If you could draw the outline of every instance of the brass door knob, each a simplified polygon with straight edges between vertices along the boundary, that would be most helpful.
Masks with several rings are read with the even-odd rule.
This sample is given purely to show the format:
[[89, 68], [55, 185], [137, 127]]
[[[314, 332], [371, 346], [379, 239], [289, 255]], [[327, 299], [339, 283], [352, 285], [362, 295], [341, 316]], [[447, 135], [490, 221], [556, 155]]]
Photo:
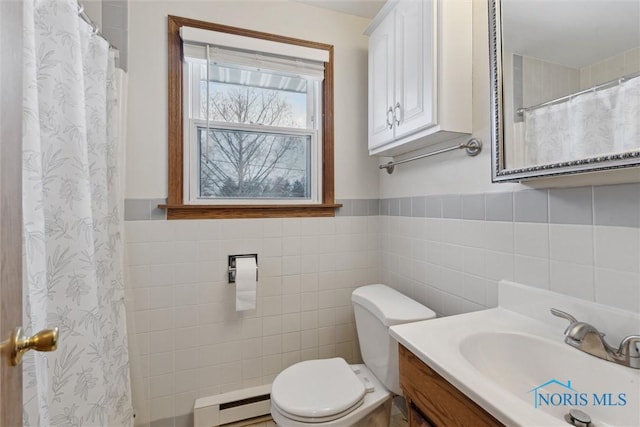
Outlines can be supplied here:
[[42, 351], [56, 351], [59, 335], [58, 328], [48, 329], [41, 330], [33, 336], [27, 337], [23, 335], [21, 327], [17, 327], [13, 332], [11, 342], [12, 342], [11, 363], [13, 366], [18, 365], [21, 361], [23, 354], [29, 350]]

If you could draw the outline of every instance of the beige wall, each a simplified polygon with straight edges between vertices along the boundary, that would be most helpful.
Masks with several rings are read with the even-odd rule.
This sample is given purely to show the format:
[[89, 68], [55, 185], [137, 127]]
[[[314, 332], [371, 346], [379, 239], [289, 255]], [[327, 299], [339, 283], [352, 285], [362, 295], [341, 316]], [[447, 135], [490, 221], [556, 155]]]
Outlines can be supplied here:
[[362, 34], [369, 21], [363, 18], [338, 13], [289, 1], [151, 1], [134, 1], [130, 2], [129, 104], [129, 123], [127, 161], [127, 198], [161, 198], [167, 196], [167, 71], [166, 17], [170, 14], [300, 38], [334, 45], [335, 51], [335, 189], [337, 198], [374, 198], [378, 196], [377, 161], [367, 156], [367, 92], [367, 38]]
[[530, 57], [523, 57], [523, 105], [527, 107], [568, 95], [577, 91], [579, 84], [579, 70]]
[[[294, 362], [311, 358], [341, 356], [352, 362], [359, 361], [350, 297], [354, 287], [378, 281], [377, 216], [312, 219], [177, 221], [127, 221], [127, 258], [132, 344], [131, 359], [137, 425], [156, 421], [178, 426], [192, 425], [191, 414], [195, 398], [270, 382], [277, 373]], [[300, 38], [335, 45], [335, 189], [337, 198], [378, 198], [377, 159], [367, 157], [367, 39], [362, 34], [369, 20], [287, 1], [150, 1], [134, 0], [129, 3], [129, 100], [126, 198], [162, 198], [167, 196], [167, 64], [166, 27], [167, 15], [181, 16]], [[239, 253], [258, 253], [260, 264], [257, 310], [245, 313], [234, 312], [234, 286], [226, 282], [226, 256]]]
[[397, 168], [391, 176], [384, 171], [380, 172], [380, 198], [416, 196], [420, 195], [462, 193], [468, 194], [486, 192], [508, 191], [529, 188], [599, 185], [626, 182], [636, 182], [640, 181], [638, 169], [628, 169], [590, 174], [534, 180], [518, 184], [501, 183], [496, 185], [491, 182], [491, 125], [488, 45], [487, 2], [483, 0], [473, 0], [473, 130], [472, 134], [484, 143], [483, 151], [477, 157], [469, 158], [460, 151], [456, 151], [409, 163]]
[[599, 84], [633, 73], [640, 71], [640, 47], [628, 50], [612, 57], [580, 69], [580, 89], [586, 89]]
[[[317, 357], [343, 356], [352, 362], [359, 359], [350, 300], [352, 288], [381, 280], [444, 314], [454, 314], [496, 305], [496, 280], [507, 278], [628, 309], [625, 303], [639, 292], [637, 264], [628, 254], [638, 254], [640, 234], [637, 228], [601, 227], [466, 220], [376, 216], [317, 219], [174, 221], [127, 221], [127, 267], [135, 328], [131, 333], [137, 346], [131, 355], [138, 422], [157, 421], [177, 426], [190, 425], [193, 401], [198, 397], [269, 382], [279, 371], [297, 361]], [[126, 198], [161, 198], [167, 196], [166, 65], [166, 17], [168, 13], [333, 44], [335, 48], [336, 197], [341, 198], [391, 198], [437, 194], [500, 192], [523, 189], [523, 184], [491, 184], [489, 71], [486, 0], [473, 0], [473, 134], [485, 143], [483, 153], [472, 159], [458, 151], [402, 165], [391, 176], [375, 167], [381, 160], [367, 156], [367, 100], [366, 37], [361, 35], [369, 21], [288, 1], [185, 1], [167, 2], [132, 0], [129, 7], [129, 70], [130, 84]], [[233, 310], [233, 287], [225, 281], [226, 256], [237, 253], [259, 253], [261, 277], [257, 312], [241, 314]], [[622, 251], [632, 261], [622, 266], [613, 252], [600, 249], [607, 246], [634, 249]], [[581, 184], [583, 178], [554, 179], [553, 185]]]
[[[640, 182], [640, 170], [636, 168], [612, 172], [548, 179], [522, 184], [492, 184], [491, 179], [491, 157], [487, 1], [473, 0], [473, 135], [484, 142], [484, 149], [478, 157], [470, 158], [457, 151], [401, 165], [392, 175], [380, 172], [380, 197], [389, 200], [381, 202], [380, 229], [380, 265], [382, 282], [400, 290], [443, 315], [453, 315], [495, 306], [497, 302], [497, 285], [499, 280], [506, 279], [635, 312], [640, 310], [640, 271], [638, 265], [640, 246], [638, 184], [603, 187], [596, 186], [617, 181]], [[580, 185], [595, 185], [576, 189], [539, 190], [520, 192], [528, 187], [566, 187]], [[424, 209], [434, 205], [440, 214], [414, 215], [414, 206]], [[505, 218], [488, 218], [488, 212], [501, 206], [505, 209]], [[629, 218], [629, 224], [607, 224], [608, 216]], [[526, 213], [538, 206], [542, 211], [542, 218], [527, 218]], [[472, 208], [477, 201], [478, 210], [470, 209], [467, 216], [467, 201]], [[529, 198], [529, 206], [522, 202]]]
[[84, 7], [84, 9], [88, 16], [102, 29], [102, 0], [84, 0], [80, 2]]
[[503, 184], [496, 186], [491, 183], [490, 130], [490, 116], [488, 44], [487, 1], [474, 0], [473, 7], [473, 115], [473, 135], [484, 142], [483, 152], [476, 157], [470, 158], [457, 151], [406, 164], [397, 168], [391, 176], [382, 170], [379, 174], [380, 178], [380, 198], [410, 196], [431, 194], [472, 193], [488, 191], [506, 191], [518, 186], [511, 184]]

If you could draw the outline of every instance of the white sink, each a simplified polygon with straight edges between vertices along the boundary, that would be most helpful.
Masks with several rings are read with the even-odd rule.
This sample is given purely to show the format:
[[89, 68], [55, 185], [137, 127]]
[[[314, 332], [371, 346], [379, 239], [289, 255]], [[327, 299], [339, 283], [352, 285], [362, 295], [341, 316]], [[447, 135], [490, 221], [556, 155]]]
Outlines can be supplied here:
[[[501, 308], [395, 326], [390, 329], [391, 335], [437, 372], [505, 425], [542, 426], [569, 426], [563, 417], [572, 409], [578, 409], [590, 415], [594, 427], [611, 425], [640, 427], [640, 370], [617, 365], [586, 354], [565, 344], [562, 328]], [[557, 399], [564, 399], [559, 405]]]
[[[461, 355], [476, 369], [489, 380], [515, 395], [528, 404], [538, 402], [538, 409], [561, 419], [572, 408], [576, 408], [588, 414], [594, 421], [594, 425], [617, 425], [640, 426], [640, 403], [637, 398], [640, 387], [638, 375], [633, 375], [631, 368], [616, 365], [585, 354], [561, 342], [529, 334], [510, 332], [482, 332], [467, 336], [460, 341], [459, 348]], [[526, 388], [527, 394], [521, 393]]]

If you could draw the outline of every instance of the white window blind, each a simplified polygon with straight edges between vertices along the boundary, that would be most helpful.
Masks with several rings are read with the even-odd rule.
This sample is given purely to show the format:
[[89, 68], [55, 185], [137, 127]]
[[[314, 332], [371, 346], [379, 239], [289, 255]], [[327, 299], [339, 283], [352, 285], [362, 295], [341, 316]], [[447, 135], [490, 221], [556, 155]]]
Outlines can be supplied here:
[[299, 75], [321, 81], [324, 77], [324, 62], [328, 62], [330, 53], [326, 50], [313, 48], [231, 34], [188, 27], [181, 27], [180, 32], [183, 41], [184, 57], [207, 60], [206, 45], [210, 47], [210, 59], [212, 63], [231, 64], [259, 69], [266, 69]]

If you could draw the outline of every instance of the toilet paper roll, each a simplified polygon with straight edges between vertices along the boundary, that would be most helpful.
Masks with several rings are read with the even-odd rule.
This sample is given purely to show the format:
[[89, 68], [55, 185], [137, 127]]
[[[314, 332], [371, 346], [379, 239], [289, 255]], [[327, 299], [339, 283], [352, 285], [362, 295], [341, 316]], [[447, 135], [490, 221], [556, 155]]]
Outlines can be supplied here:
[[250, 258], [236, 258], [236, 311], [241, 311], [252, 310], [256, 308], [256, 293], [257, 285], [256, 274], [257, 268], [256, 259], [252, 257]]

